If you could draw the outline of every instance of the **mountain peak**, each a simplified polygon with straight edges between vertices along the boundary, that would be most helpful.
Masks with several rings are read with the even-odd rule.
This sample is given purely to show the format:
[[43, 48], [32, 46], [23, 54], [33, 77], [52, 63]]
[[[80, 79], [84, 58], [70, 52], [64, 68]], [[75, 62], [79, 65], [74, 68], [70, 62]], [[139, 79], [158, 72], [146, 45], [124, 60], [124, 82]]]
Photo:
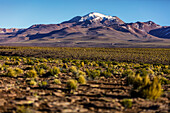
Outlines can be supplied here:
[[105, 15], [100, 13], [94, 12], [92, 12], [84, 16], [88, 16], [99, 17], [108, 17]]
[[100, 13], [94, 12], [92, 12], [84, 16], [82, 16], [82, 18], [78, 21], [81, 22], [88, 20], [113, 20], [117, 19], [113, 16], [108, 16]]
[[103, 25], [118, 24], [124, 24], [124, 22], [116, 16], [108, 16], [100, 13], [94, 12], [90, 12], [92, 13], [89, 13], [83, 16], [77, 16], [68, 21], [63, 22], [66, 23], [71, 23], [73, 22], [78, 23], [82, 25], [82, 24], [86, 26], [87, 25], [92, 24], [96, 26], [97, 24], [99, 25]]

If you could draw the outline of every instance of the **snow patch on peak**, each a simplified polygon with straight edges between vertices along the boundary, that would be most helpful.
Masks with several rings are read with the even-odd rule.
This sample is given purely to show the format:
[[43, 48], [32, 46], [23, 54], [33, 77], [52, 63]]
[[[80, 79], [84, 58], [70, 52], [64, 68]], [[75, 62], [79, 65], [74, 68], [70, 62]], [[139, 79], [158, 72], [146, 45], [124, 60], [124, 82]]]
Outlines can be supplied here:
[[108, 17], [105, 15], [100, 13], [92, 12], [84, 16], [98, 17]]
[[80, 17], [82, 18], [78, 21], [81, 22], [88, 20], [114, 20], [117, 18], [113, 16], [106, 16], [106, 15], [94, 12], [92, 12], [88, 14], [82, 17]]

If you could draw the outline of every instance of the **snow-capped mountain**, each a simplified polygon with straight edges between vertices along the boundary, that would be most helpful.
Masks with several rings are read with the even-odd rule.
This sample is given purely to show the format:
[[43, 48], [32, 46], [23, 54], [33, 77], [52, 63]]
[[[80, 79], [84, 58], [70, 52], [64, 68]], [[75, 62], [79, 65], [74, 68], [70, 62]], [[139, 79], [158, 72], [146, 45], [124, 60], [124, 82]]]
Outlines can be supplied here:
[[75, 22], [80, 24], [81, 25], [87, 26], [89, 25], [93, 26], [93, 25], [95, 26], [104, 24], [104, 25], [119, 24], [124, 24], [124, 22], [122, 20], [115, 16], [108, 16], [100, 13], [92, 12], [84, 16], [77, 16], [68, 21], [69, 22]]
[[116, 17], [114, 16], [106, 16], [106, 15], [94, 12], [90, 13], [84, 16], [83, 15], [79, 21], [80, 22], [86, 21], [89, 20], [95, 20], [93, 21], [98, 20], [102, 21], [106, 20], [110, 20], [111, 21], [116, 20]]
[[[67, 44], [70, 46], [76, 46], [78, 41], [80, 41], [82, 45], [87, 43], [91, 46], [107, 46], [102, 44], [102, 41], [112, 44], [109, 47], [115, 44], [116, 44], [116, 42], [120, 43], [120, 42], [124, 43], [141, 42], [143, 43], [143, 41], [150, 40], [147, 42], [155, 42], [164, 41], [160, 43], [168, 43], [167, 39], [168, 39], [170, 43], [170, 26], [161, 26], [151, 21], [144, 22], [126, 23], [116, 16], [110, 16], [94, 12], [82, 16], [77, 16], [73, 18], [68, 21], [65, 21], [59, 24], [40, 24], [32, 25], [31, 27], [19, 30], [17, 29], [0, 29], [0, 43], [2, 43], [21, 42], [34, 40], [34, 42], [41, 41], [49, 41], [50, 43], [54, 41], [60, 42], [62, 44]], [[99, 41], [100, 43], [93, 44], [91, 45], [91, 41], [94, 42]], [[166, 39], [166, 41], [163, 40]], [[79, 47], [79, 42], [78, 45]]]

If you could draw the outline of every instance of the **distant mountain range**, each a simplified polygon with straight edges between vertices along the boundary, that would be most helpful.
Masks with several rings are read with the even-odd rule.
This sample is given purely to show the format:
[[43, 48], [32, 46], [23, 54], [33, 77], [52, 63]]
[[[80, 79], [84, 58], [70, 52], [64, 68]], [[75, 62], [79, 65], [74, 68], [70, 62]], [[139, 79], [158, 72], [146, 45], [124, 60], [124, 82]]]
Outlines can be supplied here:
[[43, 24], [33, 25], [29, 28], [21, 29], [12, 28], [10, 29], [0, 28], [0, 45], [8, 45], [31, 46], [63, 46], [94, 47], [170, 47], [170, 26], [161, 26], [151, 21], [144, 22], [126, 23], [119, 18], [115, 16], [108, 16], [98, 13], [93, 12], [83, 16], [77, 16], [68, 21], [63, 22], [59, 24], [46, 24], [48, 25]]

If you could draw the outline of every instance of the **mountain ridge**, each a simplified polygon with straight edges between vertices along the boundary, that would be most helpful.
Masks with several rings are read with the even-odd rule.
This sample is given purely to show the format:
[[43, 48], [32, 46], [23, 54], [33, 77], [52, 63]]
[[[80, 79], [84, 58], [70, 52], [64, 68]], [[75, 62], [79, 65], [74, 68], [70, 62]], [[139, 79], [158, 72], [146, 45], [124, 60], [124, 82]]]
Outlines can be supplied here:
[[150, 42], [157, 40], [156, 42], [160, 42], [162, 41], [163, 43], [170, 39], [170, 26], [161, 26], [152, 21], [143, 22], [127, 23], [126, 23], [116, 16], [109, 16], [94, 12], [92, 12], [88, 14], [83, 16], [78, 16], [74, 17], [71, 19], [58, 24], [36, 24], [24, 29], [14, 29], [16, 28], [8, 29], [0, 29], [0, 43], [32, 43], [37, 41], [44, 42], [52, 42], [56, 43], [60, 42], [63, 43], [67, 42], [71, 44], [76, 45], [76, 42], [86, 42], [90, 43], [93, 42], [98, 43], [98, 44], [103, 42], [106, 43], [115, 43], [119, 42], [124, 43], [129, 43], [133, 42], [133, 43], [137, 40], [142, 43], [146, 41], [147, 39]]

